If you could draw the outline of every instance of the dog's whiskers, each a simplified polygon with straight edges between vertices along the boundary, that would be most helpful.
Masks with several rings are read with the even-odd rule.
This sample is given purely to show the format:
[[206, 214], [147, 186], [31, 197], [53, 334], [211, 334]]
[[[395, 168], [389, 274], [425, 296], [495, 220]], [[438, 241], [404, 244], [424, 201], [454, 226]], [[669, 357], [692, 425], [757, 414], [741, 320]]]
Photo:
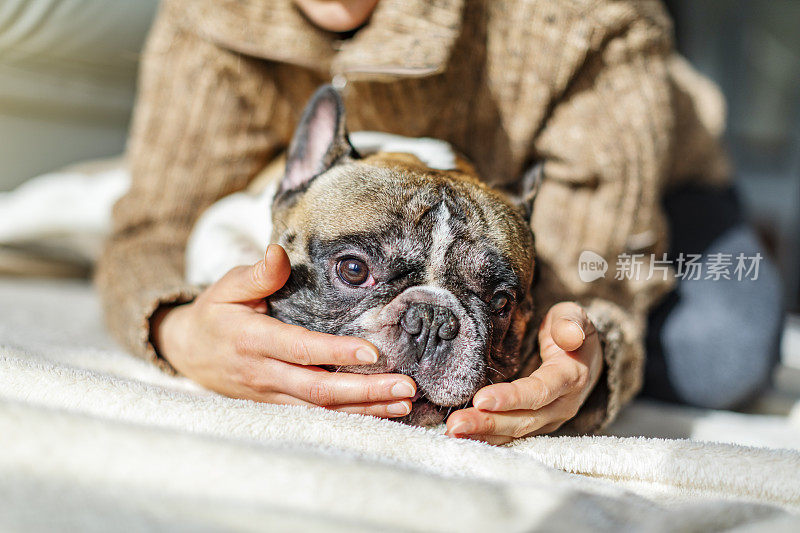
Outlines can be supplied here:
[[486, 365], [486, 368], [496, 373], [501, 376], [502, 376], [502, 372], [495, 368], [490, 365]]

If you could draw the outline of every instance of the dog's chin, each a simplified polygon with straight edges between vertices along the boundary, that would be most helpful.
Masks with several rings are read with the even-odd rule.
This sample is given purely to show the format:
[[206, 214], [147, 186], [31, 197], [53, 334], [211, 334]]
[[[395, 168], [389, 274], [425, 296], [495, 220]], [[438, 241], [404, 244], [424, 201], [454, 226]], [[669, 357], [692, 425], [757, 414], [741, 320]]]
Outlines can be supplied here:
[[424, 397], [420, 397], [419, 399], [412, 401], [412, 409], [409, 414], [401, 418], [395, 419], [399, 422], [410, 425], [421, 426], [435, 426], [444, 422], [448, 408], [436, 405]]
[[456, 406], [442, 406], [433, 402], [423, 393], [418, 391], [412, 400], [412, 409], [410, 413], [404, 417], [395, 419], [396, 421], [410, 425], [429, 427], [435, 426], [444, 422], [448, 414], [455, 410], [465, 408], [469, 402]]

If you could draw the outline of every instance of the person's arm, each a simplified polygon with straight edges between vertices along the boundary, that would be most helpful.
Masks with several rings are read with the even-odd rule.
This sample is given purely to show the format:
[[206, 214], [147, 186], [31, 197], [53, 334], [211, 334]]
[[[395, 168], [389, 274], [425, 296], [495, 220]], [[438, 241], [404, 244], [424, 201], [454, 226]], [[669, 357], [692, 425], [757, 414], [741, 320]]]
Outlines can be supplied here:
[[131, 351], [170, 372], [177, 372], [221, 394], [264, 402], [313, 405], [380, 416], [407, 415], [416, 386], [408, 376], [330, 373], [314, 364], [368, 364], [378, 359], [375, 347], [361, 339], [319, 334], [266, 317], [265, 298], [283, 285], [289, 274], [288, 257], [278, 245], [271, 246], [264, 261], [236, 268], [203, 291], [184, 281], [184, 257], [187, 238], [198, 215], [215, 200], [244, 187], [290, 137], [296, 113], [281, 94], [281, 82], [291, 79], [293, 90], [313, 89], [315, 82], [308, 73], [232, 53], [177, 26], [166, 3], [153, 29], [144, 56], [140, 87], [128, 153], [133, 180], [130, 191], [114, 206], [113, 232], [98, 266], [97, 279], [109, 328]]
[[157, 355], [150, 341], [149, 320], [158, 308], [192, 301], [200, 291], [184, 282], [184, 257], [186, 241], [194, 223], [202, 211], [219, 198], [244, 187], [274, 153], [283, 139], [273, 133], [269, 116], [255, 110], [270, 109], [274, 91], [265, 91], [255, 103], [252, 87], [260, 73], [258, 64], [222, 49], [178, 27], [167, 8], [162, 8], [149, 37], [143, 56], [137, 101], [127, 156], [132, 175], [131, 189], [114, 207], [112, 234], [99, 262], [96, 279], [102, 298], [106, 320], [113, 334], [135, 353], [169, 370], [169, 365]]
[[[535, 299], [539, 315], [548, 314], [539, 333], [542, 365], [534, 372], [510, 384], [491, 385], [476, 393], [474, 407], [454, 414], [448, 422], [449, 433], [467, 435], [498, 443], [517, 437], [554, 431], [558, 428], [580, 433], [595, 432], [607, 425], [640, 388], [643, 369], [646, 314], [651, 305], [671, 287], [671, 274], [649, 276], [650, 255], [666, 251], [666, 229], [660, 199], [673, 154], [675, 119], [667, 63], [672, 51], [666, 17], [653, 17], [653, 4], [621, 3], [617, 6], [603, 5], [582, 19], [583, 26], [595, 28], [595, 48], [577, 67], [536, 138], [535, 150], [544, 162], [544, 178], [535, 201], [532, 223], [536, 240], [537, 272]], [[595, 252], [609, 263], [605, 277], [589, 282], [581, 281], [578, 262], [583, 251]], [[614, 279], [618, 255], [624, 253], [643, 254], [639, 279]], [[601, 359], [602, 372], [596, 372]]]

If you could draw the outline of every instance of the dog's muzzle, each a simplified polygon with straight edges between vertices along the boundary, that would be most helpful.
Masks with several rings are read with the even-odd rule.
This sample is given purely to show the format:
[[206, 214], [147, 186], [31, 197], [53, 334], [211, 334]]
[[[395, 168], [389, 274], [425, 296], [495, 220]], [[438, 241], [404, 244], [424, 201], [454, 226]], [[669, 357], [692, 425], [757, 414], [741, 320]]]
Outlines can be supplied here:
[[459, 320], [450, 308], [444, 306], [421, 302], [415, 302], [408, 305], [400, 320], [400, 324], [404, 334], [408, 337], [407, 343], [416, 353], [417, 361], [421, 360], [427, 356], [436, 353], [439, 344], [451, 341], [456, 337], [459, 331]]

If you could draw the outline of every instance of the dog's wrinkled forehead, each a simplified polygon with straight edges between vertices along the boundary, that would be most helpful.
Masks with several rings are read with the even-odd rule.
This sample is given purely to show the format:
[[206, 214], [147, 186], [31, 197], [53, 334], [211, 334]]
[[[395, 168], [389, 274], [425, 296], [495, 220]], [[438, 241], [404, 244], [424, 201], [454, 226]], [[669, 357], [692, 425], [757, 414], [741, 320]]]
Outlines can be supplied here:
[[323, 86], [315, 93], [304, 111], [289, 147], [285, 172], [273, 201], [273, 237], [286, 247], [293, 262], [310, 259], [311, 242], [333, 244], [347, 242], [375, 248], [376, 253], [397, 257], [424, 257], [427, 262], [444, 263], [444, 257], [459, 257], [459, 263], [488, 267], [494, 258], [501, 258], [523, 286], [530, 281], [533, 262], [533, 240], [525, 208], [478, 179], [467, 163], [459, 163], [455, 169], [437, 170], [425, 165], [418, 157], [405, 153], [377, 153], [364, 157], [354, 149], [346, 132], [344, 107], [340, 95], [330, 86]]
[[461, 263], [472, 263], [476, 267], [501, 260], [523, 284], [527, 280], [532, 262], [530, 232], [521, 214], [508, 201], [467, 174], [457, 171], [434, 171], [392, 154], [376, 154], [365, 159], [339, 165], [318, 177], [284, 215], [289, 227], [295, 228], [318, 241], [332, 244], [360, 242], [381, 255], [425, 256], [431, 268], [444, 268], [451, 263], [453, 254], [465, 254], [460, 257]]

